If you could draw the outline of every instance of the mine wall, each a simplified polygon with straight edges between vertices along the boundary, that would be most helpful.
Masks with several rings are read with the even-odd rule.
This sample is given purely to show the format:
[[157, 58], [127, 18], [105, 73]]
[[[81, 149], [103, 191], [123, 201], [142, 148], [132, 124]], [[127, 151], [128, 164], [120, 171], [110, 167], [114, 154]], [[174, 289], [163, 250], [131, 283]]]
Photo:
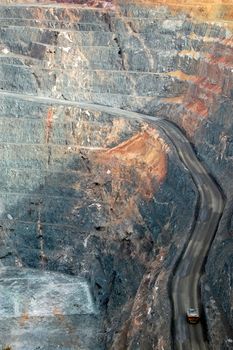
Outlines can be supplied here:
[[[80, 344], [80, 349], [169, 349], [171, 340], [170, 307], [167, 284], [176, 260], [190, 233], [195, 217], [198, 194], [190, 174], [182, 164], [173, 145], [164, 133], [151, 122], [126, 119], [123, 113], [112, 113], [92, 107], [77, 106], [76, 102], [103, 105], [170, 120], [178, 125], [192, 144], [198, 157], [216, 180], [226, 199], [225, 211], [208, 258], [202, 288], [211, 345], [213, 349], [229, 349], [228, 335], [233, 321], [230, 311], [232, 307], [232, 244], [233, 221], [232, 212], [233, 131], [232, 106], [233, 71], [232, 2], [209, 1], [202, 5], [195, 1], [169, 1], [128, 2], [94, 1], [15, 1], [0, 2], [0, 138], [1, 194], [0, 198], [1, 232], [0, 258], [3, 267], [22, 267], [57, 272], [84, 278], [89, 282], [99, 313], [87, 320], [93, 335]], [[75, 349], [76, 334], [72, 333], [67, 340], [69, 349]], [[3, 329], [3, 345], [11, 342], [14, 350], [14, 336], [9, 341]], [[67, 327], [60, 319], [64, 340]], [[20, 322], [21, 331], [28, 324]], [[71, 321], [73, 329], [78, 325]]]

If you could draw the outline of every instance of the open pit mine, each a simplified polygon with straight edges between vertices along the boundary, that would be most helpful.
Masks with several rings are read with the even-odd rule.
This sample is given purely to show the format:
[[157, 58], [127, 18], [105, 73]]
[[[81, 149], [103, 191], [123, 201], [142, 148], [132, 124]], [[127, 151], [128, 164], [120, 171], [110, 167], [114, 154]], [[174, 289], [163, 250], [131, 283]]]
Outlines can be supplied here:
[[0, 350], [233, 350], [233, 50], [233, 0], [150, 0], [0, 0]]

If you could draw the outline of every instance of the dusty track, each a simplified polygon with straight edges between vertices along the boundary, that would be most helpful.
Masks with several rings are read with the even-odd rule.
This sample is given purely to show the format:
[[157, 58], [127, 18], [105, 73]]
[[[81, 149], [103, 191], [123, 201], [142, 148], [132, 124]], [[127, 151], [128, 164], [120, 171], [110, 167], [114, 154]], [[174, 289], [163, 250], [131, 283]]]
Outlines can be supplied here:
[[197, 159], [193, 150], [189, 143], [180, 130], [171, 124], [165, 121], [161, 121], [162, 127], [169, 136], [176, 147], [180, 158], [184, 165], [188, 168], [197, 187], [199, 192], [199, 207], [197, 219], [190, 239], [181, 257], [173, 278], [171, 290], [173, 305], [173, 319], [174, 341], [175, 348], [179, 350], [204, 350], [208, 349], [208, 345], [206, 341], [206, 334], [203, 333], [204, 328], [203, 321], [196, 325], [189, 325], [186, 320], [185, 315], [187, 308], [192, 307], [201, 309], [200, 290], [199, 283], [205, 260], [208, 254], [209, 249], [214, 238], [224, 206], [224, 201], [221, 193], [217, 185], [216, 185], [203, 166]]

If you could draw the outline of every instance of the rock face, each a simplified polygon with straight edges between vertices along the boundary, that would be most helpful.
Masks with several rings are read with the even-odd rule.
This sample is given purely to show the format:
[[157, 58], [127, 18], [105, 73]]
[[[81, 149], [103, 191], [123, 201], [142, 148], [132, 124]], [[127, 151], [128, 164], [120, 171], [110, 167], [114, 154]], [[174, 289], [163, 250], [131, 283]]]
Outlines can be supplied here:
[[0, 331], [3, 348], [22, 349], [29, 348], [34, 349], [38, 348], [49, 349], [53, 348], [74, 349], [85, 349], [90, 347], [94, 341], [95, 327], [94, 317], [93, 316], [96, 312], [87, 282], [79, 278], [67, 276], [58, 273], [54, 273], [35, 270], [12, 268], [1, 269], [1, 298], [0, 302], [1, 312], [1, 326]]
[[[76, 101], [100, 104], [167, 118], [178, 124], [194, 144], [197, 154], [220, 184], [227, 196], [226, 209], [208, 260], [203, 295], [213, 312], [214, 297], [226, 323], [226, 330], [233, 323], [229, 310], [232, 306], [232, 185], [231, 181], [233, 144], [232, 133], [232, 74], [231, 5], [216, 0], [200, 6], [196, 1], [167, 4], [167, 1], [130, 2], [98, 1], [24, 1], [10, 0], [0, 5], [0, 90], [0, 121], [1, 125], [0, 144], [1, 187], [0, 208], [2, 237], [0, 251], [2, 265], [46, 270], [83, 277], [89, 282], [99, 314], [96, 319], [89, 316], [91, 332], [101, 335], [95, 343], [81, 346], [96, 350], [98, 345], [108, 349], [170, 349], [170, 308], [167, 287], [169, 275], [192, 226], [197, 198], [196, 190], [190, 175], [180, 162], [172, 145], [165, 135], [151, 123], [126, 118], [117, 110], [110, 112], [100, 107], [77, 105]], [[210, 334], [213, 349], [227, 348], [224, 332], [220, 338], [218, 330]], [[210, 313], [208, 323], [213, 327]], [[24, 345], [14, 345], [20, 350]]]
[[[1, 262], [5, 266], [27, 267], [52, 271], [84, 277], [89, 281], [100, 316], [95, 320], [92, 335], [97, 326], [99, 334], [104, 333], [104, 337], [99, 337], [101, 343], [86, 344], [86, 348], [95, 349], [99, 346], [110, 347], [124, 347], [126, 343], [119, 344], [116, 335], [121, 329], [124, 334], [127, 328], [132, 329], [129, 334], [129, 340], [121, 335], [120, 340], [129, 341], [134, 349], [136, 341], [143, 345], [145, 341], [153, 347], [160, 340], [151, 335], [154, 331], [159, 332], [161, 326], [165, 327], [169, 303], [164, 279], [167, 279], [177, 250], [192, 222], [196, 194], [189, 175], [184, 170], [171, 146], [169, 147], [154, 128], [146, 123], [129, 120], [98, 111], [72, 106], [70, 101], [68, 106], [61, 101], [59, 105], [50, 105], [17, 97], [3, 96], [1, 117], [4, 122], [7, 144], [2, 141], [1, 163], [6, 172], [2, 174], [1, 215]], [[133, 322], [132, 310], [137, 315], [142, 307], [137, 334]], [[152, 288], [160, 289], [161, 299], [151, 299]], [[160, 335], [169, 341], [169, 323]], [[147, 317], [151, 324], [151, 330], [145, 332], [143, 322]], [[162, 302], [164, 297], [168, 300], [163, 312], [156, 308]], [[29, 325], [34, 322], [30, 317], [26, 320]], [[24, 134], [28, 127], [32, 127], [31, 132]], [[142, 293], [144, 297], [135, 298], [138, 293]], [[12, 127], [15, 132], [11, 143]], [[142, 300], [147, 304], [141, 306]]]

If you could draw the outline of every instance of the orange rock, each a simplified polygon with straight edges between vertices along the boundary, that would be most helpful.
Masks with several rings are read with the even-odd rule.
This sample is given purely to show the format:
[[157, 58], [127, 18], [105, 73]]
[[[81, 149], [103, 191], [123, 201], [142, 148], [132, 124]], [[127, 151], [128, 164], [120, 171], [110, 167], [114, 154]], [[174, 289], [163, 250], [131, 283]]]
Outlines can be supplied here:
[[26, 310], [22, 315], [19, 320], [20, 325], [23, 326], [29, 319], [30, 318], [28, 313]]
[[57, 317], [59, 320], [63, 321], [64, 319], [64, 315], [62, 315], [62, 312], [59, 308], [55, 307], [53, 309], [53, 315]]
[[167, 159], [165, 146], [159, 136], [157, 132], [153, 129], [148, 128], [148, 129], [141, 132], [135, 135], [126, 141], [110, 149], [106, 149], [106, 151], [101, 151], [95, 155], [96, 157], [95, 161], [101, 164], [108, 166], [111, 170], [112, 177], [117, 188], [117, 183], [123, 180], [126, 182], [132, 182], [130, 171], [134, 171], [136, 173], [139, 180], [138, 189], [141, 194], [146, 197], [151, 197], [154, 193], [153, 184], [155, 179], [160, 184], [166, 176], [167, 170]]
[[51, 107], [48, 111], [46, 121], [46, 143], [49, 143], [51, 135], [53, 120], [53, 110]]
[[142, 4], [144, 6], [157, 6], [161, 5], [166, 6], [173, 11], [174, 14], [182, 12], [187, 13], [191, 17], [192, 17], [196, 20], [198, 19], [203, 20], [207, 20], [216, 21], [214, 20], [223, 21], [233, 21], [233, 0], [205, 0], [203, 3], [199, 0], [132, 0], [125, 1], [132, 3]]

